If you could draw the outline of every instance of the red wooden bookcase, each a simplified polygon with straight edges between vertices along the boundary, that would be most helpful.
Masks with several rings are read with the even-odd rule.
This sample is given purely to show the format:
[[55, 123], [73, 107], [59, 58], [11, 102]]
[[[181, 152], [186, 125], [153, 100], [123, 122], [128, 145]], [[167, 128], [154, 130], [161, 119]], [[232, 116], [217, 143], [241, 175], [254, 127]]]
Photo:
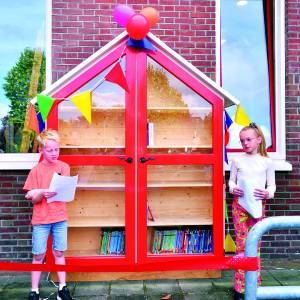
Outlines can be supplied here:
[[[149, 38], [158, 51], [150, 51], [126, 46], [127, 36], [123, 34], [122, 38], [108, 46], [97, 56], [85, 62], [47, 93], [55, 99], [66, 99], [73, 95], [93, 88], [102, 82], [93, 92], [92, 103], [92, 123], [88, 123], [71, 101], [58, 101], [48, 116], [47, 127], [57, 129], [61, 137], [61, 154], [60, 159], [70, 164], [72, 174], [79, 174], [79, 181], [74, 201], [68, 204], [69, 224], [68, 250], [66, 254], [66, 267], [55, 266], [49, 250], [46, 264], [39, 266], [15, 264], [4, 268], [53, 270], [61, 269], [77, 272], [106, 272], [106, 275], [84, 277], [81, 273], [74, 280], [88, 280], [121, 278], [135, 279], [167, 277], [171, 278], [217, 276], [216, 270], [245, 265], [256, 267], [256, 261], [244, 259], [237, 260], [224, 256], [223, 116], [223, 102], [225, 98], [212, 82], [177, 55], [154, 37]], [[158, 235], [163, 232], [166, 240], [180, 231], [186, 232], [206, 232], [206, 238], [212, 237], [212, 247], [195, 251], [179, 250], [170, 248], [160, 249], [153, 247]], [[106, 232], [125, 232], [124, 253], [101, 253], [101, 246]], [[103, 80], [111, 68], [120, 61], [129, 87], [128, 93], [116, 84]], [[155, 219], [149, 218], [149, 210]]]

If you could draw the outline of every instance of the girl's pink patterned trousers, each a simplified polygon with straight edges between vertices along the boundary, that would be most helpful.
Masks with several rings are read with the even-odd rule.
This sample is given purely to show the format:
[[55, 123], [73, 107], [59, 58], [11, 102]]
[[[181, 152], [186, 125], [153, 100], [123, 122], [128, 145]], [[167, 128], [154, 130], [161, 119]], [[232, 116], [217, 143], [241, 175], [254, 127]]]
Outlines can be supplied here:
[[[245, 249], [246, 239], [249, 231], [254, 225], [265, 217], [265, 201], [262, 202], [263, 208], [262, 217], [256, 219], [254, 218], [238, 204], [238, 199], [239, 198], [235, 197], [232, 204], [232, 214], [235, 231], [236, 255], [244, 255]], [[234, 290], [240, 293], [245, 293], [245, 270], [237, 270], [235, 273], [234, 284]], [[261, 285], [261, 276], [259, 271], [258, 284]], [[259, 242], [258, 247], [258, 255], [260, 255], [260, 246], [261, 242]]]

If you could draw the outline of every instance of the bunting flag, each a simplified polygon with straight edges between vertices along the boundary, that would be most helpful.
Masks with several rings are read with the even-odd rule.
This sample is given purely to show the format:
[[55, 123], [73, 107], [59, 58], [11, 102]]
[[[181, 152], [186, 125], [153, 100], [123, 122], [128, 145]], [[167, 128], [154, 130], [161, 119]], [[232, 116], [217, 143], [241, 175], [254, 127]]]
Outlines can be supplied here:
[[229, 132], [229, 128], [232, 124], [233, 122], [230, 117], [226, 111], [225, 109], [224, 111], [224, 161], [228, 164], [227, 148], [226, 147], [229, 142], [230, 136]]
[[50, 111], [55, 101], [55, 99], [45, 95], [42, 95], [38, 94], [37, 97], [37, 101], [42, 118], [43, 122], [45, 122]]
[[228, 165], [228, 159], [227, 150], [226, 146], [224, 146], [224, 160]]
[[39, 125], [38, 121], [37, 116], [34, 105], [32, 104], [30, 104], [28, 116], [28, 128], [32, 129], [34, 131], [38, 134], [40, 133]]
[[121, 87], [128, 92], [129, 92], [129, 90], [126, 78], [121, 67], [120, 63], [118, 62], [110, 71], [105, 77], [106, 80], [117, 84]]
[[77, 95], [70, 97], [71, 100], [74, 104], [79, 110], [89, 123], [90, 125], [91, 123], [91, 114], [92, 96], [92, 92], [91, 90], [87, 90]]
[[224, 126], [225, 134], [224, 138], [225, 144], [226, 147], [228, 143], [230, 138], [229, 129], [229, 128], [233, 123], [233, 122], [229, 115], [226, 111], [225, 109], [224, 112]]
[[41, 133], [45, 128], [45, 123], [44, 123], [40, 112], [39, 111], [36, 115], [38, 120], [39, 130]]
[[146, 49], [154, 51], [158, 51], [157, 50], [147, 38], [144, 38], [140, 40], [136, 40], [131, 38], [129, 38], [127, 44], [127, 45], [132, 47]]
[[237, 108], [235, 118], [235, 123], [245, 126], [248, 126], [251, 122], [251, 121], [244, 110], [241, 106], [242, 105], [238, 105]]

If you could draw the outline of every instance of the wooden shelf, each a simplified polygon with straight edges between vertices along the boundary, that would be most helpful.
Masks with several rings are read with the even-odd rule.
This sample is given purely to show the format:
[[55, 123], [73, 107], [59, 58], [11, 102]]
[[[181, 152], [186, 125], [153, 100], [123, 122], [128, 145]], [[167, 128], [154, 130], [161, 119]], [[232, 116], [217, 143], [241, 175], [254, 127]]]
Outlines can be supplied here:
[[77, 216], [79, 217], [69, 216], [68, 225], [68, 227], [85, 227], [83, 228], [90, 227], [124, 227], [125, 225], [125, 219], [118, 216], [104, 217], [106, 216], [92, 217], [85, 217]]
[[117, 189], [123, 189], [125, 188], [125, 184], [123, 183], [78, 183], [77, 186], [77, 188], [82, 189]]
[[[92, 112], [99, 112], [116, 111], [125, 111], [125, 107], [93, 107], [91, 108]], [[71, 107], [61, 107], [59, 108], [59, 112], [65, 112], [71, 111], [69, 112], [75, 111], [79, 111], [77, 107], [69, 106]]]
[[[102, 149], [109, 148], [113, 149], [117, 148], [119, 149], [123, 149], [126, 147], [123, 145], [83, 145], [85, 146], [79, 145], [61, 145], [61, 148], [66, 149]], [[212, 148], [212, 145], [180, 145], [176, 146], [172, 145], [156, 145], [152, 146], [147, 146], [147, 149], [165, 149], [190, 148], [204, 148], [202, 149]]]
[[184, 148], [199, 148], [203, 149], [212, 148], [212, 145], [208, 145], [208, 144], [206, 145], [175, 145], [159, 145], [147, 146], [147, 149], [165, 149], [171, 149]]
[[153, 188], [160, 187], [212, 187], [212, 183], [191, 182], [160, 182], [158, 183], [149, 183], [148, 182], [147, 187]]
[[179, 255], [186, 255], [188, 256], [193, 255], [191, 256], [195, 255], [199, 255], [203, 256], [207, 255], [206, 256], [214, 254], [212, 253], [214, 252], [202, 253], [180, 253], [172, 252], [160, 253], [156, 254], [151, 252], [152, 251], [147, 251], [147, 255], [150, 256], [166, 256], [170, 257], [168, 256]]
[[126, 147], [123, 145], [61, 145], [60, 148], [67, 149], [102, 149], [109, 148], [113, 149], [117, 148], [119, 149], [123, 149]]
[[175, 112], [182, 111], [199, 111], [208, 112], [212, 112], [212, 108], [210, 107], [171, 107], [155, 106], [154, 106], [147, 107], [147, 110], [152, 110], [166, 113], [168, 112], [177, 111]]
[[[168, 187], [180, 187], [178, 188], [185, 187], [212, 187], [212, 183], [191, 182], [158, 182], [156, 183], [148, 183], [147, 187], [151, 188]], [[81, 183], [77, 184], [77, 189], [106, 189], [117, 188], [115, 189], [125, 188], [125, 184], [123, 183]]]
[[99, 253], [99, 251], [93, 250], [68, 250], [65, 252], [65, 256], [67, 257], [78, 256], [100, 256]]
[[165, 226], [183, 226], [204, 225], [212, 225], [212, 218], [202, 218], [204, 217], [199, 218], [191, 217], [193, 218], [189, 217], [191, 216], [179, 217], [177, 215], [175, 220], [174, 217], [170, 216], [155, 216], [154, 214], [154, 219], [155, 221], [148, 220], [147, 223], [148, 227]]
[[99, 251], [91, 250], [90, 251], [86, 250], [81, 251], [79, 250], [74, 250], [70, 251], [68, 249], [65, 253], [65, 256], [68, 257], [88, 256], [106, 257], [121, 257], [125, 255], [121, 254], [123, 255], [110, 254], [112, 255], [107, 254], [105, 255], [99, 254]]

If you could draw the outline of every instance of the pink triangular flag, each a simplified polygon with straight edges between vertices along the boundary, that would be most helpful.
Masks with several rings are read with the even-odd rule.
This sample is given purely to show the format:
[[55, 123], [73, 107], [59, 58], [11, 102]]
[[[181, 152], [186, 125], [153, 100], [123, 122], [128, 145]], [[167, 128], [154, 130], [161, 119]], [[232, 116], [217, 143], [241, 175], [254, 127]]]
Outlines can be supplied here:
[[126, 78], [121, 67], [120, 63], [118, 62], [110, 71], [105, 77], [106, 80], [117, 84], [121, 87], [128, 92], [129, 92], [129, 90]]

